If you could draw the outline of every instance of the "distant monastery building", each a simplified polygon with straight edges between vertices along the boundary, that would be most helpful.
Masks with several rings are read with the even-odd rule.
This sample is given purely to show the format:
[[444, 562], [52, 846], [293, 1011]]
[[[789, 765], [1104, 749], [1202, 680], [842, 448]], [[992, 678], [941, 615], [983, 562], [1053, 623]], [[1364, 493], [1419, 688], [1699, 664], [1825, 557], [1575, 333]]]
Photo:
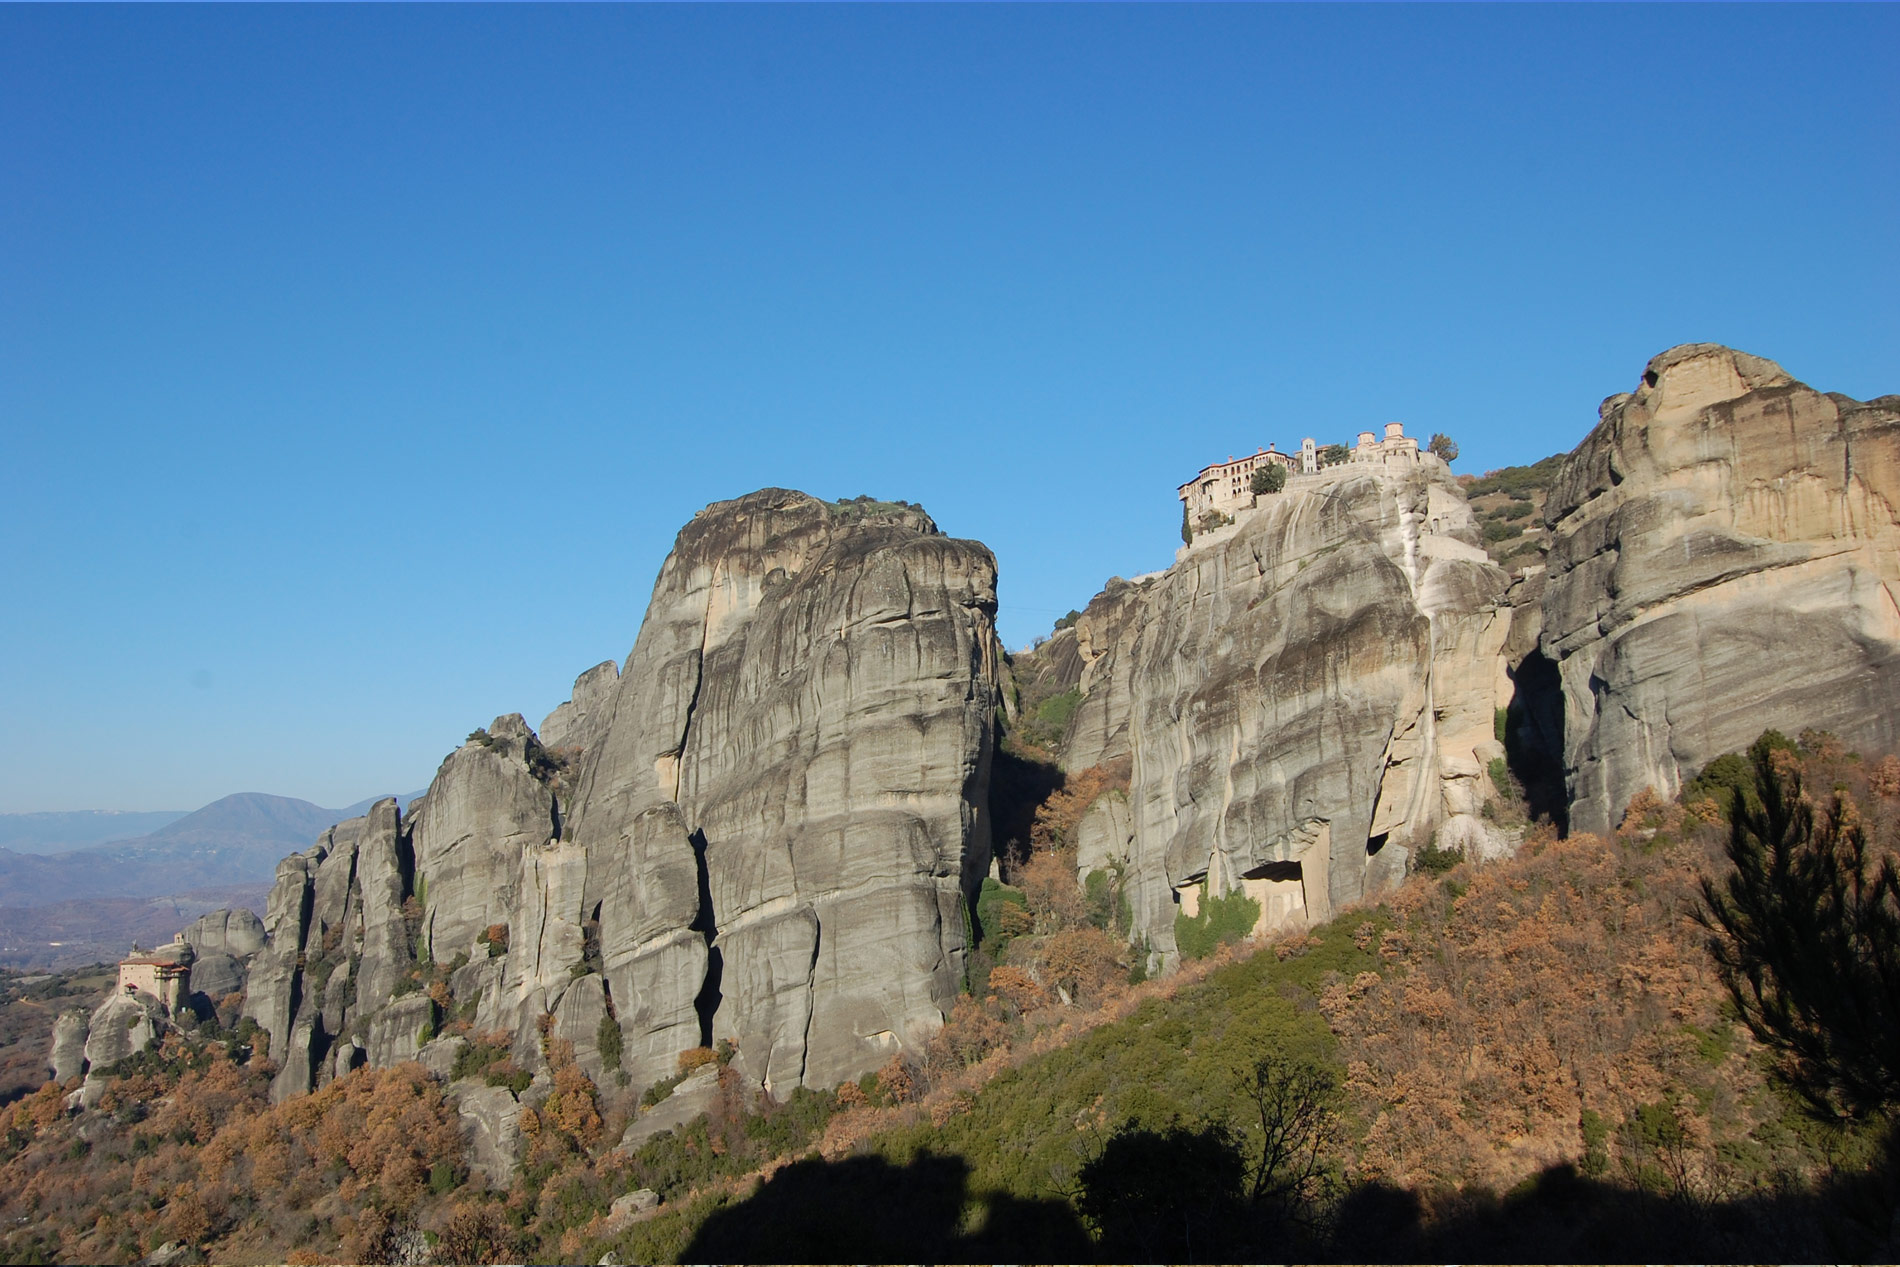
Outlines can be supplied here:
[[1360, 432], [1345, 460], [1322, 469], [1315, 439], [1305, 437], [1298, 454], [1281, 453], [1271, 445], [1253, 454], [1204, 467], [1194, 478], [1178, 487], [1177, 494], [1198, 534], [1202, 516], [1213, 511], [1231, 518], [1237, 510], [1254, 505], [1252, 483], [1255, 472], [1270, 464], [1281, 466], [1289, 477], [1319, 475], [1324, 471], [1353, 469], [1364, 464], [1414, 464], [1427, 457], [1436, 462], [1436, 456], [1423, 453], [1416, 439], [1404, 435], [1402, 422], [1385, 423], [1383, 439], [1370, 430]]
[[170, 1011], [177, 1011], [189, 993], [190, 968], [194, 958], [193, 948], [187, 943], [177, 941], [152, 952], [141, 951], [135, 945], [133, 954], [119, 962], [119, 984], [124, 993], [144, 992], [154, 997]]

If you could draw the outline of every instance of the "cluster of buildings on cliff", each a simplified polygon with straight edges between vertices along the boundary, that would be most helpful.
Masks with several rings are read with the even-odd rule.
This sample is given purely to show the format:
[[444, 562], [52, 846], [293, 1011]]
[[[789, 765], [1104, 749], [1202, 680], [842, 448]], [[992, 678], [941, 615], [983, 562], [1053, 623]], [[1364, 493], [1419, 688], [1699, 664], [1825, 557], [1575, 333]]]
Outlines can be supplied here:
[[1235, 510], [1254, 503], [1253, 481], [1256, 472], [1270, 465], [1279, 466], [1290, 480], [1296, 476], [1317, 475], [1333, 467], [1351, 468], [1365, 464], [1416, 463], [1422, 460], [1437, 460], [1437, 456], [1421, 450], [1416, 438], [1404, 436], [1402, 423], [1385, 423], [1383, 438], [1369, 430], [1358, 433], [1356, 445], [1349, 449], [1344, 446], [1317, 446], [1313, 437], [1304, 439], [1297, 454], [1279, 452], [1272, 444], [1249, 455], [1205, 466], [1194, 478], [1178, 487], [1177, 497], [1183, 503], [1190, 523], [1198, 525], [1210, 511], [1231, 517]]

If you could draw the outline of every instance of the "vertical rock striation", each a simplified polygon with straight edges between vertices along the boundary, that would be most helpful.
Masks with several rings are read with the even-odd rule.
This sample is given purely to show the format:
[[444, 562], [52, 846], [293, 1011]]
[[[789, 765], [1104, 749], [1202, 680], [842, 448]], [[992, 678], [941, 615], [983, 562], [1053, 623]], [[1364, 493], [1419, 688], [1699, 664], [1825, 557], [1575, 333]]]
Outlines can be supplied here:
[[[966, 902], [989, 864], [986, 790], [998, 666], [994, 560], [982, 545], [945, 538], [923, 512], [903, 504], [828, 502], [771, 489], [704, 510], [683, 530], [662, 571], [625, 672], [596, 665], [545, 723], [547, 746], [516, 716], [500, 718], [449, 757], [407, 818], [386, 801], [281, 864], [265, 922], [270, 941], [253, 963], [246, 1009], [271, 1033], [281, 1096], [356, 1065], [410, 1059], [452, 1010], [480, 1030], [511, 1031], [518, 1059], [538, 1062], [543, 1034], [567, 1041], [596, 1078], [608, 1068], [601, 1038], [617, 1028], [620, 1068], [641, 1083], [672, 1073], [679, 1051], [725, 1038], [737, 1044], [739, 1067], [772, 1090], [857, 1076], [940, 1026], [962, 981]], [[425, 976], [447, 972], [448, 999], [422, 991]]]
[[1891, 750], [1900, 739], [1900, 522], [1900, 397], [1861, 402], [1812, 390], [1767, 360], [1708, 343], [1677, 347], [1650, 360], [1638, 389], [1604, 401], [1599, 423], [1567, 461], [1545, 508], [1554, 535], [1542, 611], [1541, 653], [1561, 671], [1571, 826], [1597, 832], [1613, 825], [1632, 796], [1646, 786], [1668, 795], [1713, 756], [1744, 747], [1766, 727], [1823, 726], [1870, 750]]
[[1208, 544], [1194, 544], [1167, 573], [1105, 590], [1075, 624], [1077, 685], [1083, 697], [1069, 726], [1064, 763], [1072, 770], [1126, 758], [1133, 768], [1128, 802], [1099, 802], [1078, 832], [1091, 858], [1125, 859], [1138, 934], [1170, 959], [1177, 902], [1194, 903], [1202, 879], [1214, 893], [1244, 888], [1262, 901], [1262, 926], [1328, 918], [1340, 906], [1389, 887], [1403, 874], [1408, 853], [1448, 822], [1482, 835], [1475, 813], [1486, 796], [1482, 766], [1503, 749], [1493, 740], [1492, 715], [1505, 686], [1498, 652], [1510, 625], [1499, 604], [1506, 578], [1485, 556], [1461, 491], [1435, 456], [1418, 455], [1408, 462], [1355, 465], [1296, 478]]
[[820, 502], [800, 494], [768, 490], [710, 508], [685, 528], [663, 569], [600, 742], [584, 761], [572, 836], [587, 852], [586, 908], [599, 911], [604, 966], [636, 1078], [664, 1073], [679, 1048], [724, 1037], [737, 1042], [741, 1067], [771, 1088], [833, 1083], [934, 1031], [961, 985], [965, 902], [989, 864], [988, 824], [983, 817], [998, 666], [993, 558], [981, 544], [944, 538], [923, 512], [900, 505]]

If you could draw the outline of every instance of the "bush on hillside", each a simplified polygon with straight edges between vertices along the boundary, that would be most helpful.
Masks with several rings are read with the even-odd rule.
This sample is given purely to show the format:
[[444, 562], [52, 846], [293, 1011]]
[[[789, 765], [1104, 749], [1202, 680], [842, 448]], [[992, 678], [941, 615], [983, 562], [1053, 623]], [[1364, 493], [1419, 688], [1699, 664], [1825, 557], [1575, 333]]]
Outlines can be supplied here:
[[1191, 960], [1205, 959], [1221, 946], [1237, 942], [1251, 933], [1261, 914], [1260, 904], [1238, 888], [1225, 896], [1210, 896], [1207, 883], [1202, 881], [1197, 914], [1191, 917], [1177, 912], [1174, 926], [1177, 947], [1184, 959]]

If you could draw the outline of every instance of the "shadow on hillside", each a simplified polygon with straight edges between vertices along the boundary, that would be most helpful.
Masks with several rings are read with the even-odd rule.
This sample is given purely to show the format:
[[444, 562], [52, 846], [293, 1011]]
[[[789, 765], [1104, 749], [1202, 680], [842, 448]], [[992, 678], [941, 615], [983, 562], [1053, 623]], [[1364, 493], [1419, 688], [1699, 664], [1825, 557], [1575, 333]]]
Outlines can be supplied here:
[[1312, 1231], [1290, 1222], [1281, 1207], [1246, 1199], [1239, 1156], [1225, 1166], [1215, 1154], [1232, 1138], [1214, 1130], [1198, 1149], [1180, 1130], [1120, 1135], [1114, 1166], [1085, 1165], [1076, 1201], [1093, 1214], [1100, 1233], [1091, 1238], [1070, 1201], [969, 1192], [970, 1165], [960, 1157], [924, 1154], [903, 1167], [872, 1156], [831, 1163], [808, 1159], [783, 1169], [750, 1199], [712, 1215], [681, 1257], [687, 1262], [1126, 1261], [1549, 1262], [1895, 1261], [1900, 1241], [1900, 1134], [1889, 1132], [1883, 1162], [1871, 1172], [1840, 1176], [1810, 1189], [1792, 1184], [1723, 1201], [1664, 1195], [1584, 1177], [1568, 1165], [1552, 1168], [1504, 1197], [1480, 1189], [1434, 1195], [1430, 1217], [1418, 1194], [1374, 1183], [1351, 1190]]
[[875, 1157], [857, 1157], [834, 1163], [806, 1159], [780, 1171], [745, 1202], [711, 1215], [680, 1258], [687, 1262], [885, 1262], [986, 1261], [1012, 1255], [1017, 1261], [1087, 1261], [1097, 1251], [1067, 1201], [1025, 1200], [1002, 1194], [969, 1194], [969, 1166], [960, 1158], [924, 1154], [902, 1167]]

